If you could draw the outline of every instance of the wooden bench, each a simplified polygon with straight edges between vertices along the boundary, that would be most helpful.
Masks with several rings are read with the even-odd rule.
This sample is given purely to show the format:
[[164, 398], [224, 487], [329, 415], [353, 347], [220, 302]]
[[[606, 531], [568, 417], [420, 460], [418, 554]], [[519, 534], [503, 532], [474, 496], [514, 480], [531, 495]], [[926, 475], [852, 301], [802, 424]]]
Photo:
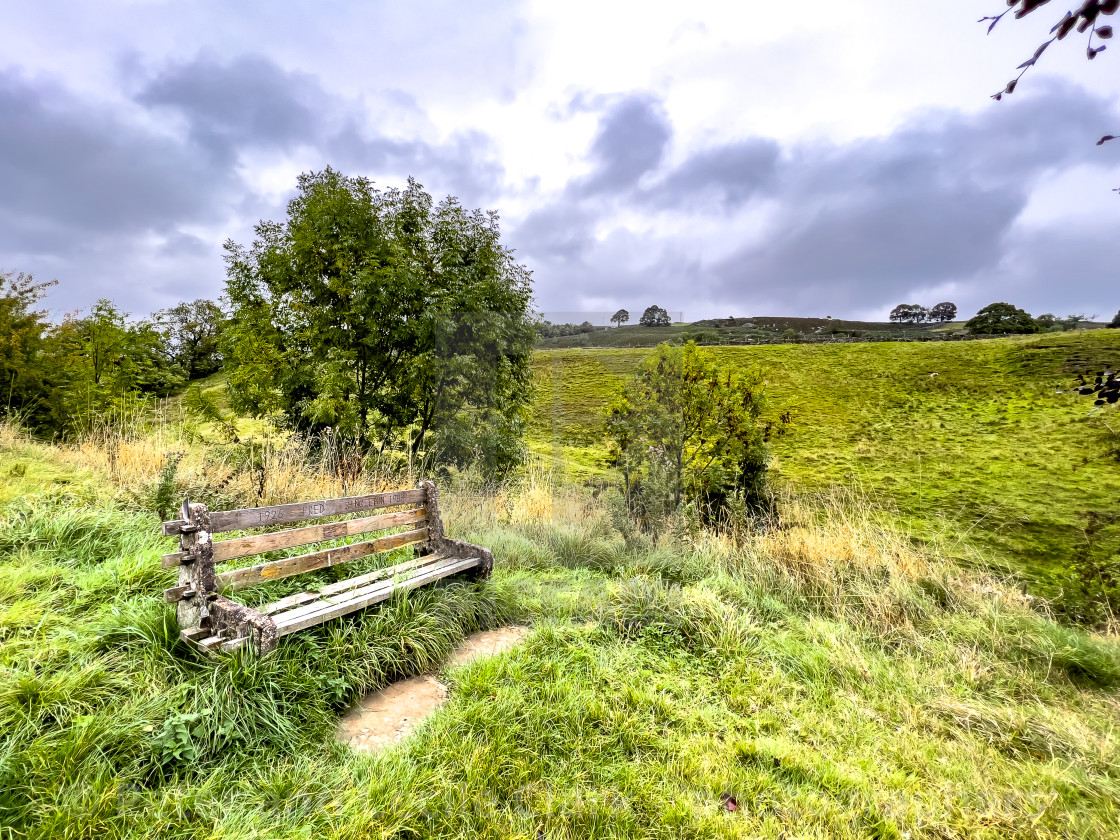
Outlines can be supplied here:
[[[490, 550], [444, 536], [436, 486], [427, 480], [414, 489], [354, 497], [227, 511], [209, 511], [205, 505], [184, 501], [181, 519], [163, 523], [163, 535], [179, 535], [179, 551], [162, 557], [162, 567], [179, 569], [178, 585], [164, 592], [166, 602], [175, 603], [181, 638], [205, 652], [215, 654], [249, 646], [259, 655], [274, 649], [280, 637], [384, 601], [397, 591], [415, 588], [457, 574], [480, 579], [489, 576], [494, 561]], [[318, 570], [408, 546], [416, 547], [411, 560], [289, 596], [255, 609], [235, 602], [224, 596], [238, 590]], [[217, 564], [283, 549], [391, 530], [396, 532], [368, 540], [218, 573]], [[257, 529], [281, 524], [385, 510], [378, 514], [213, 542], [212, 534]]]

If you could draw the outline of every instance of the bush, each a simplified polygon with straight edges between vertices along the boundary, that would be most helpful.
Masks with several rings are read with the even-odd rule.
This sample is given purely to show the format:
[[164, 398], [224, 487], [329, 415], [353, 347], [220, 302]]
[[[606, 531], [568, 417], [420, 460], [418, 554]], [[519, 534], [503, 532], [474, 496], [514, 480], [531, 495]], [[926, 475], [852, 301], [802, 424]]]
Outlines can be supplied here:
[[658, 527], [687, 500], [701, 501], [701, 510], [720, 512], [731, 497], [740, 496], [752, 505], [760, 505], [765, 495], [765, 472], [767, 459], [764, 426], [758, 421], [764, 406], [761, 375], [719, 365], [711, 355], [691, 342], [679, 348], [662, 343], [642, 364], [633, 382], [621, 387], [607, 408], [606, 432], [610, 442], [612, 463], [623, 472], [625, 497], [632, 513], [649, 529]]

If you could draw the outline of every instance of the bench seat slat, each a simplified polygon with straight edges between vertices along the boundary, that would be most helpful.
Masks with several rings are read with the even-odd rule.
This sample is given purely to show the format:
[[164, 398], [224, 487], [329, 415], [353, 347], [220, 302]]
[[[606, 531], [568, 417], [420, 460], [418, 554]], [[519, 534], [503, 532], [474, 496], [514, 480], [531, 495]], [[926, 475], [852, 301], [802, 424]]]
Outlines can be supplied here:
[[[210, 514], [210, 534], [234, 530], [245, 530], [270, 525], [287, 523], [336, 515], [424, 502], [426, 497], [424, 489], [413, 489], [360, 496], [226, 511], [215, 511]], [[163, 534], [168, 536], [182, 533], [181, 528], [188, 523], [181, 520], [163, 522]]]
[[[276, 550], [328, 540], [338, 539], [399, 526], [426, 522], [427, 510], [421, 507], [410, 510], [311, 526], [214, 542], [213, 547], [213, 561], [217, 563]], [[187, 555], [182, 552], [175, 552], [161, 557], [161, 567], [172, 568], [181, 565]]]
[[480, 558], [451, 558], [423, 569], [420, 573], [401, 581], [389, 580], [337, 596], [331, 599], [312, 602], [310, 610], [294, 610], [275, 618], [279, 635], [283, 636], [372, 605], [387, 599], [398, 589], [411, 589], [477, 566]]
[[223, 573], [217, 576], [219, 590], [224, 592], [237, 590], [336, 565], [356, 559], [423, 542], [428, 539], [428, 528], [424, 527], [369, 541], [280, 560], [272, 561]]
[[387, 586], [391, 588], [395, 580], [400, 580], [402, 575], [411, 577], [448, 562], [448, 558], [437, 555], [429, 555], [416, 562], [402, 564], [367, 575], [340, 582], [331, 588], [315, 592], [301, 593], [309, 597], [298, 603], [288, 604], [281, 610], [273, 610], [269, 613], [275, 622], [290, 621], [295, 617], [339, 602], [368, 594], [381, 587]]
[[432, 564], [445, 559], [441, 554], [431, 554], [328, 585], [317, 591], [297, 593], [261, 607], [256, 610], [265, 615], [273, 616], [286, 610], [292, 609], [325, 596], [337, 595], [398, 574]]

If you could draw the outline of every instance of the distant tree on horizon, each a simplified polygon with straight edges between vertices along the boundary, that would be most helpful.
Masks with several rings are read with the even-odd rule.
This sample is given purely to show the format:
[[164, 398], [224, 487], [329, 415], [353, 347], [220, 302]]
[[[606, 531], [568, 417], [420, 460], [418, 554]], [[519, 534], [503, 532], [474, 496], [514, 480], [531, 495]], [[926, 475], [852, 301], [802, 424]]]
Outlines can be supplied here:
[[640, 319], [639, 323], [643, 326], [670, 326], [672, 322], [670, 317], [666, 310], [656, 305], [652, 305], [647, 307]]
[[1027, 334], [1040, 332], [1040, 324], [1024, 310], [1005, 302], [995, 302], [981, 309], [966, 325], [971, 334]]
[[920, 323], [926, 320], [929, 316], [929, 310], [922, 306], [917, 304], [900, 304], [892, 310], [889, 317], [892, 322], [901, 323]]
[[934, 305], [929, 311], [929, 315], [932, 320], [942, 323], [953, 321], [957, 315], [957, 305], [951, 302], [946, 301]]
[[610, 322], [614, 323], [619, 327], [624, 323], [628, 322], [630, 317], [629, 312], [624, 309], [620, 309], [610, 318]]

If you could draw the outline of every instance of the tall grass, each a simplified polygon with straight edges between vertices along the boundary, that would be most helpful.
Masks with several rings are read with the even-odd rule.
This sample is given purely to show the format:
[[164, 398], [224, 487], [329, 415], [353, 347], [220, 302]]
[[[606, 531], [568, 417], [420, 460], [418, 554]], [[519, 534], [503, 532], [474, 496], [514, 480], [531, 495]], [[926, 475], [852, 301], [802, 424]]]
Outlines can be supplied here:
[[[172, 614], [157, 598], [172, 577], [157, 562], [170, 543], [157, 535], [155, 514], [134, 502], [159, 475], [167, 451], [189, 445], [179, 478], [191, 493], [228, 473], [206, 471], [226, 450], [175, 437], [122, 441], [111, 463], [103, 442], [50, 448], [0, 428], [0, 476], [15, 462], [86, 478], [34, 493], [35, 470], [18, 479], [27, 491], [0, 510], [0, 838], [237, 837], [1104, 837], [1120, 833], [1120, 747], [1117, 743], [1120, 650], [1114, 638], [1055, 625], [1043, 605], [994, 579], [964, 572], [941, 554], [961, 547], [917, 542], [882, 513], [850, 493], [782, 499], [774, 521], [715, 531], [680, 522], [656, 542], [623, 538], [600, 499], [539, 465], [495, 488], [461, 475], [443, 486], [448, 531], [492, 547], [498, 563], [490, 582], [431, 587], [283, 640], [273, 655], [203, 660], [179, 644]], [[408, 740], [377, 756], [358, 755], [332, 738], [340, 714], [354, 699], [399, 677], [437, 668], [465, 633], [514, 621], [533, 624], [525, 643], [504, 654], [443, 671], [452, 695]], [[315, 451], [277, 440], [268, 457], [270, 502], [343, 491]], [[413, 480], [386, 470], [361, 479], [370, 489]], [[229, 457], [230, 488], [255, 493], [241, 465]]]

